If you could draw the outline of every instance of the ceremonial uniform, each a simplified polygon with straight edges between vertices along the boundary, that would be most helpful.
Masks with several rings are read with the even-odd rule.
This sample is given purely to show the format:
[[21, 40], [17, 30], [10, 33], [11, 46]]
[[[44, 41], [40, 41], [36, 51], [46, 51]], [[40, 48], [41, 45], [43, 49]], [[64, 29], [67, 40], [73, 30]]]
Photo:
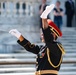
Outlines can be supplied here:
[[58, 71], [59, 71], [62, 60], [62, 56], [64, 52], [64, 50], [61, 43], [54, 41], [54, 38], [52, 34], [50, 33], [52, 32], [56, 34], [58, 36], [62, 34], [59, 34], [57, 30], [53, 27], [52, 28], [53, 22], [49, 22], [48, 20], [49, 23], [47, 24], [51, 25], [46, 29], [43, 29], [43, 31], [45, 42], [45, 46], [40, 47], [37, 45], [32, 44], [26, 39], [25, 39], [21, 42], [18, 40], [17, 42], [22, 46], [28, 51], [33, 53], [37, 55], [37, 63], [36, 61], [37, 65], [36, 63], [37, 67], [35, 75], [58, 75]]

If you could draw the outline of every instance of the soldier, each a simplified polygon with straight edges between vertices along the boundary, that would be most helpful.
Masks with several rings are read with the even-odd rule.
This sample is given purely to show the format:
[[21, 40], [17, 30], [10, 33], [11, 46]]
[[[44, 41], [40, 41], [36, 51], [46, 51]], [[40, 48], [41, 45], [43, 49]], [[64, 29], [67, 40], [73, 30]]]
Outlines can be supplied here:
[[53, 21], [49, 20], [47, 20], [47, 16], [54, 7], [54, 4], [51, 5], [46, 7], [45, 11], [43, 12], [41, 16], [43, 25], [42, 28], [43, 26], [42, 30], [43, 32], [42, 39], [45, 44], [45, 46], [40, 47], [37, 45], [31, 44], [28, 40], [24, 38], [18, 30], [14, 29], [13, 29], [8, 32], [15, 36], [20, 40], [16, 41], [28, 51], [33, 53], [37, 55], [37, 67], [35, 75], [58, 75], [58, 71], [59, 71], [62, 60], [62, 55], [65, 53], [61, 43], [60, 43], [56, 41], [58, 37], [62, 36], [62, 33], [54, 23]]

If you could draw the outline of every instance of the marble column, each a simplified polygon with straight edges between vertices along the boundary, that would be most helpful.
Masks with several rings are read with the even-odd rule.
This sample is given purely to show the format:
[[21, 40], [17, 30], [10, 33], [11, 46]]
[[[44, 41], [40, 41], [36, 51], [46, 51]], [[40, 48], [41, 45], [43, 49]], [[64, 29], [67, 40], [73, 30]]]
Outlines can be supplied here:
[[7, 3], [7, 14], [11, 13], [10, 12], [10, 8], [9, 10], [10, 4], [9, 0]]
[[[26, 2], [23, 2], [22, 7], [23, 13], [24, 16], [26, 13]], [[24, 7], [23, 4], [25, 4], [25, 10], [23, 7]]]
[[35, 15], [33, 13], [34, 11], [33, 4], [30, 3], [30, 16], [31, 16]]
[[20, 6], [19, 13], [20, 13], [20, 17], [21, 17], [23, 12], [22, 5], [23, 2], [19, 2]]
[[0, 15], [2, 15], [3, 9], [3, 2], [0, 2], [1, 5], [0, 10]]
[[3, 3], [6, 4], [4, 3], [6, 2], [1, 2], [1, 16], [4, 17], [5, 17], [6, 11], [5, 13], [5, 8], [3, 8]]
[[13, 12], [14, 17], [16, 17], [16, 11], [17, 13], [16, 4], [17, 2], [14, 1], [13, 3], [14, 7]]
[[26, 11], [25, 9], [26, 15], [29, 15], [29, 4], [30, 3], [26, 2]]

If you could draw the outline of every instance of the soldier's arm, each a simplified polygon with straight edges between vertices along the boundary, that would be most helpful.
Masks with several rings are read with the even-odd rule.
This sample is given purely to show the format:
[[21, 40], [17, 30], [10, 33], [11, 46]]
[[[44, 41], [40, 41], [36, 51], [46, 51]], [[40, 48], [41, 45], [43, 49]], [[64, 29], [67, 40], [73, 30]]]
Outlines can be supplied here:
[[34, 54], [38, 54], [40, 49], [39, 50], [39, 46], [32, 44], [21, 35], [18, 41], [17, 42], [28, 51], [34, 53]]
[[33, 44], [32, 44], [22, 36], [22, 35], [17, 29], [13, 29], [8, 32], [19, 39], [18, 40], [17, 42], [26, 49], [26, 50], [31, 52], [35, 54], [38, 54], [40, 50], [39, 47]]
[[52, 34], [51, 35], [51, 31], [48, 25], [47, 19], [42, 19], [43, 27], [43, 31], [45, 42], [45, 43], [49, 42], [52, 43], [54, 38]]
[[49, 5], [51, 6], [47, 6], [43, 13], [42, 13], [40, 17], [42, 18], [42, 24], [43, 30], [45, 41], [46, 42], [52, 42], [53, 41], [53, 37], [51, 33], [50, 34], [50, 30], [48, 26], [47, 18], [48, 14], [52, 11], [55, 6], [54, 4]]

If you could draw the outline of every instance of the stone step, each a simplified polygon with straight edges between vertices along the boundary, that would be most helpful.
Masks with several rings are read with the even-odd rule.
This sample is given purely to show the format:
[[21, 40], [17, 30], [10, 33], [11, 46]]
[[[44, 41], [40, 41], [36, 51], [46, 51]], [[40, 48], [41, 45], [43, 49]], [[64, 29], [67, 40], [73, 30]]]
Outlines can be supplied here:
[[[36, 68], [34, 67], [14, 67], [16, 68], [12, 67], [14, 68], [0, 68], [0, 73], [4, 73], [7, 72], [5, 73], [9, 72], [7, 73], [14, 72], [35, 72], [36, 70]], [[61, 67], [60, 72], [65, 71], [66, 72], [67, 71], [71, 71], [72, 69], [75, 73], [76, 69], [76, 67], [72, 67], [68, 66], [70, 67]]]
[[65, 52], [68, 53], [75, 53], [76, 51], [76, 49], [71, 49], [73, 48], [69, 49], [65, 49]]
[[[34, 72], [30, 72], [28, 73], [6, 73], [0, 74], [1, 75], [35, 75], [35, 73]], [[59, 72], [59, 75], [76, 75], [76, 72]]]
[[76, 64], [76, 58], [63, 58], [63, 62], [75, 62]]
[[76, 75], [76, 72], [68, 71], [70, 72], [59, 72], [59, 75]]
[[64, 58], [75, 58], [76, 56], [76, 54], [74, 54], [72, 53], [71, 55], [71, 51], [70, 53], [66, 53], [64, 56]]
[[62, 31], [63, 35], [75, 35], [76, 34], [76, 30], [74, 31], [69, 31], [65, 32], [67, 31], [63, 32]]
[[[19, 67], [24, 68], [25, 68], [32, 67], [30, 68], [34, 67], [35, 69], [36, 65], [37, 64], [10, 64], [12, 65], [8, 64], [6, 65], [0, 65], [0, 68], [21, 68]], [[72, 64], [64, 63], [66, 64], [62, 63], [61, 66], [61, 68], [67, 67], [75, 67], [76, 65], [75, 63], [70, 63]], [[69, 68], [69, 69], [70, 69], [71, 68]]]
[[[15, 64], [20, 63], [20, 64], [23, 63], [29, 63], [27, 64], [31, 63], [35, 63], [36, 61], [36, 59], [34, 58], [30, 59], [32, 58], [25, 58], [27, 59], [23, 58], [19, 59], [21, 58], [14, 59], [16, 58], [8, 58], [6, 59], [0, 59], [0, 64], [8, 64], [13, 63], [11, 64], [17, 63]], [[69, 62], [70, 64], [70, 62], [74, 63], [72, 62], [76, 63], [76, 58], [72, 57], [70, 58], [63, 58], [63, 62], [66, 62], [64, 63]]]
[[0, 74], [1, 75], [35, 75], [35, 73], [33, 72], [27, 72], [25, 73], [4, 73]]
[[71, 49], [72, 47], [72, 50], [76, 49], [76, 46], [65, 46], [65, 49]]
[[74, 32], [67, 32], [69, 33], [64, 32], [62, 36], [62, 38], [69, 37], [76, 37], [76, 31]]
[[18, 58], [20, 59], [16, 58], [18, 59], [14, 58], [6, 58], [8, 59], [4, 58], [6, 59], [0, 59], [0, 63], [4, 63], [2, 62], [7, 63], [8, 61], [8, 63], [21, 62], [36, 62], [36, 59], [34, 58], [30, 59], [32, 58], [20, 58], [22, 59]]
[[[22, 53], [20, 54], [21, 53], [17, 54], [16, 53], [12, 54], [0, 54], [0, 59], [11, 59], [9, 58], [13, 59], [17, 59], [18, 57], [18, 59], [27, 58], [27, 59], [32, 58], [36, 58], [36, 55], [35, 55], [31, 53], [24, 53], [26, 54]], [[76, 54], [74, 53], [71, 52], [73, 51], [70, 52], [65, 54], [64, 57], [65, 59], [65, 57], [68, 58], [66, 57], [71, 58], [75, 58], [76, 56]], [[76, 52], [76, 51], [75, 50], [75, 52]]]
[[35, 67], [37, 66], [34, 64], [10, 64], [12, 65], [8, 64], [6, 65], [0, 65], [0, 68], [23, 68], [32, 67], [30, 68]]
[[76, 45], [74, 44], [75, 45], [70, 44], [69, 46], [69, 44], [64, 44], [66, 45], [63, 45], [65, 49], [65, 47], [69, 47], [73, 48], [74, 47], [75, 49]]
[[76, 67], [74, 66], [70, 66], [72, 67], [68, 66], [70, 67], [65, 66], [67, 67], [62, 67], [61, 66], [60, 71], [70, 71], [68, 70], [73, 71], [71, 70], [76, 71]]
[[[5, 54], [4, 52], [4, 54], [0, 54], [0, 58], [10, 58], [8, 57], [13, 58], [22, 57], [20, 58], [25, 57], [30, 57], [28, 58], [32, 57], [30, 58], [35, 58], [36, 56], [37, 55], [29, 52], [25, 52], [27, 53], [9, 53]], [[75, 53], [76, 51], [74, 49], [73, 51], [75, 52], [71, 53], [66, 52], [66, 51], [70, 51], [71, 52], [73, 50], [65, 50], [66, 53], [65, 55], [69, 55], [73, 56], [71, 55], [75, 56], [76, 54]]]
[[[11, 67], [13, 68], [6, 66], [8, 67], [3, 67], [1, 68], [0, 66], [0, 72], [3, 71], [15, 71], [22, 70], [25, 71], [23, 70], [27, 71], [32, 69], [34, 72], [36, 70], [35, 66], [29, 66], [17, 67]], [[70, 66], [65, 66], [60, 68], [60, 70], [66, 70], [75, 69], [76, 71], [76, 67], [74, 66], [72, 66], [68, 65]]]
[[75, 29], [75, 27], [62, 27], [62, 31], [67, 31], [65, 30], [74, 31]]
[[75, 40], [76, 40], [76, 38], [74, 39], [70, 38], [62, 38], [61, 41], [65, 40], [63, 41], [70, 41], [68, 42], [73, 41], [76, 42]]
[[23, 68], [19, 67], [21, 68], [0, 68], [0, 73], [2, 73], [7, 72], [5, 73], [9, 72], [7, 73], [12, 72], [35, 72], [36, 70], [36, 68], [34, 67], [23, 67], [25, 68], [21, 67]]
[[76, 65], [75, 63], [70, 63], [72, 64], [64, 63], [66, 64], [62, 63], [61, 66], [62, 67], [75, 67]]
[[36, 58], [36, 55], [32, 53], [15, 53], [11, 54], [12, 53], [8, 54], [0, 54], [0, 58]]
[[[76, 47], [75, 49], [69, 48], [71, 49], [67, 48], [64, 48], [66, 53], [76, 53]], [[15, 50], [14, 53], [26, 53], [26, 51], [24, 50]]]

